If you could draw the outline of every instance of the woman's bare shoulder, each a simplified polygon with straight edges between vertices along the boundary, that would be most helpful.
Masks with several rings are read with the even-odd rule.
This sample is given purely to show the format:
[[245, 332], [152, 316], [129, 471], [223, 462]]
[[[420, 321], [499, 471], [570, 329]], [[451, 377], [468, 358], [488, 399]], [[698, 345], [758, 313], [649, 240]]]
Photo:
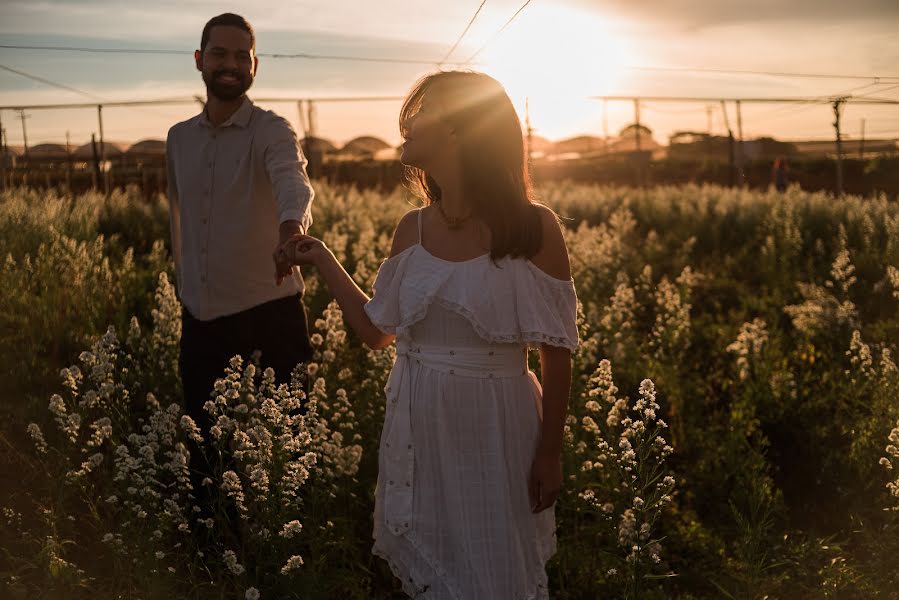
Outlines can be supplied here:
[[542, 241], [541, 246], [537, 253], [530, 259], [533, 264], [547, 274], [554, 278], [565, 281], [570, 280], [571, 276], [569, 257], [558, 215], [545, 205], [535, 203], [534, 205], [539, 214], [542, 230]]
[[414, 209], [409, 211], [401, 218], [396, 227], [391, 248], [390, 255], [392, 257], [404, 251], [418, 242], [418, 222], [420, 209]]

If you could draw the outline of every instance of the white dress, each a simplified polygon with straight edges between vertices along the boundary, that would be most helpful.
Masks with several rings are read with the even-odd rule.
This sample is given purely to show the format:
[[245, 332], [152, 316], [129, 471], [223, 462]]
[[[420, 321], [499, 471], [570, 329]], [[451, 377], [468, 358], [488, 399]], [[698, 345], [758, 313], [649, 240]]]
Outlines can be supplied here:
[[574, 283], [553, 278], [527, 260], [504, 258], [494, 264], [487, 255], [463, 262], [446, 261], [429, 254], [420, 243], [421, 217], [419, 212], [419, 242], [381, 264], [366, 312], [375, 326], [397, 337], [397, 358], [385, 388], [387, 408], [379, 449], [379, 469], [374, 512], [373, 553], [386, 559], [410, 597], [432, 600], [536, 600], [548, 598], [545, 564], [556, 550], [554, 508], [532, 514], [526, 484], [541, 432], [541, 390], [535, 375], [527, 369], [527, 345], [549, 344], [574, 350], [578, 342]]

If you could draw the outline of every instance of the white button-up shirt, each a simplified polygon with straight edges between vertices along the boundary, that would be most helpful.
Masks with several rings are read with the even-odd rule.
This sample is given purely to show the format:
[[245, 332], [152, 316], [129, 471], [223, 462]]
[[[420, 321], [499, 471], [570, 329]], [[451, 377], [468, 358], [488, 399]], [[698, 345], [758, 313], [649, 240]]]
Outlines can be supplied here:
[[172, 250], [175, 264], [178, 294], [185, 307], [198, 319], [207, 320], [242, 311], [265, 302], [302, 292], [303, 284], [298, 268], [277, 287], [275, 280], [275, 268], [272, 255], [279, 242], [279, 224], [289, 220], [298, 220], [304, 233], [312, 222], [310, 207], [314, 194], [305, 170], [306, 161], [296, 135], [288, 122], [274, 113], [257, 107], [247, 98], [238, 110], [220, 126], [214, 128], [204, 113], [171, 127], [167, 139], [167, 164]]

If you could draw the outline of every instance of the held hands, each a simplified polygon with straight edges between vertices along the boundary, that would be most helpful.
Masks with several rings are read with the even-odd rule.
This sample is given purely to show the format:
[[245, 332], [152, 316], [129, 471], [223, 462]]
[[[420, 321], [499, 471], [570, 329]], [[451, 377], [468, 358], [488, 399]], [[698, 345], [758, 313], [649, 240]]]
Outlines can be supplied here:
[[275, 280], [277, 285], [280, 286], [284, 278], [289, 277], [292, 273], [294, 264], [289, 261], [286, 256], [279, 252], [280, 248], [291, 238], [295, 235], [304, 232], [300, 221], [293, 219], [283, 221], [279, 225], [279, 244], [274, 250], [272, 255], [275, 265]]
[[328, 249], [321, 240], [304, 234], [295, 234], [289, 238], [282, 244], [278, 248], [273, 255], [276, 265], [282, 264], [287, 265], [288, 272], [295, 265], [317, 265], [322, 258], [328, 253]]
[[563, 477], [562, 473], [561, 456], [557, 453], [545, 451], [538, 449], [532, 464], [528, 484], [528, 490], [532, 512], [536, 514], [552, 506], [559, 497]]

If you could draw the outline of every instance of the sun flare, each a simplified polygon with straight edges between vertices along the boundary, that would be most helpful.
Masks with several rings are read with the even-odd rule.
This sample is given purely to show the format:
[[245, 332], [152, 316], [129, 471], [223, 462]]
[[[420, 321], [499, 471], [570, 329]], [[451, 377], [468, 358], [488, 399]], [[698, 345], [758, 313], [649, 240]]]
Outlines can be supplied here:
[[555, 137], [583, 129], [584, 123], [597, 123], [600, 108], [595, 101], [587, 100], [589, 96], [613, 93], [620, 88], [625, 64], [635, 62], [634, 53], [626, 39], [614, 31], [614, 23], [603, 19], [600, 15], [558, 5], [536, 5], [523, 12], [478, 58], [482, 69], [499, 80], [505, 87], [523, 118], [527, 98], [532, 124], [541, 135]]

